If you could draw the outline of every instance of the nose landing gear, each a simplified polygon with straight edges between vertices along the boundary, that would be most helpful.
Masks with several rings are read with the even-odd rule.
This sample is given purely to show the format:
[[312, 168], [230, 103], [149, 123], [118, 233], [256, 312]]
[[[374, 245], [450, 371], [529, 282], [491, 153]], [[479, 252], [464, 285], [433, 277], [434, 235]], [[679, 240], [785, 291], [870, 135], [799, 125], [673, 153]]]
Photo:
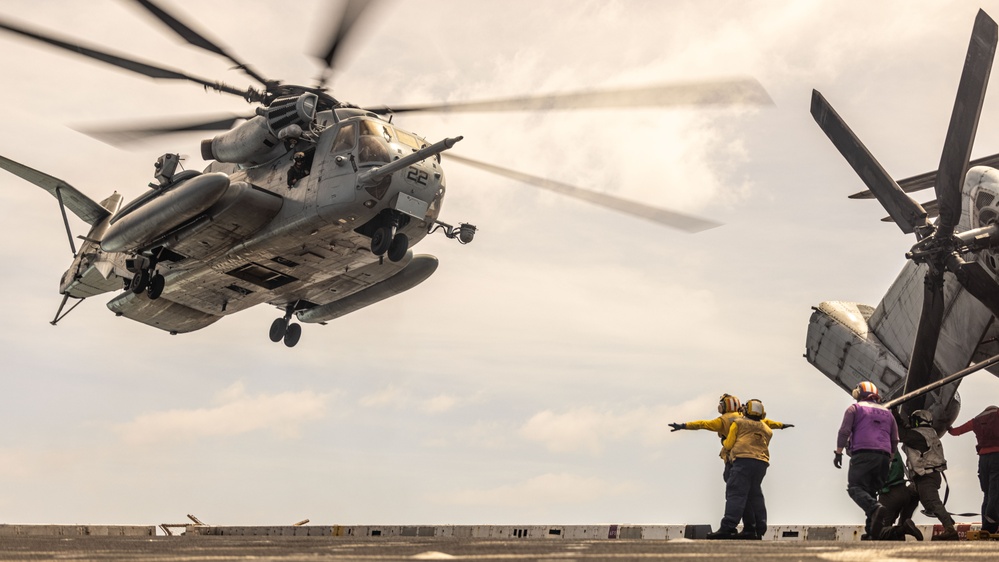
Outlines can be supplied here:
[[402, 219], [396, 214], [390, 214], [382, 218], [383, 222], [371, 235], [371, 253], [376, 256], [387, 255], [390, 261], [397, 262], [403, 259], [408, 251], [409, 241], [406, 235], [397, 231], [401, 226], [405, 226]]
[[295, 309], [293, 304], [286, 307], [286, 316], [275, 319], [272, 323], [269, 332], [269, 336], [272, 342], [276, 343], [283, 340], [285, 345], [290, 348], [295, 346], [299, 342], [302, 331], [301, 325], [297, 323], [290, 323], [290, 321]]

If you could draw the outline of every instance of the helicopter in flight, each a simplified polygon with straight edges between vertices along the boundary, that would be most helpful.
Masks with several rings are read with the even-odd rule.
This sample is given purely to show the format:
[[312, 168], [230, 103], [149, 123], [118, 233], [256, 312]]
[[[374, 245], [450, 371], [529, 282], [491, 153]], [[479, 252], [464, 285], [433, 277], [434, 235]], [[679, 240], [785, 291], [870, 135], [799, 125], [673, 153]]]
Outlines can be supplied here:
[[[876, 198], [903, 232], [916, 235], [916, 243], [906, 254], [907, 262], [878, 307], [843, 301], [825, 301], [813, 309], [807, 332], [805, 359], [848, 393], [863, 379], [873, 382], [884, 397], [899, 405], [906, 420], [914, 410], [927, 409], [933, 413], [935, 429], [940, 433], [949, 428], [960, 412], [959, 375], [966, 375], [982, 367], [999, 376], [995, 355], [999, 354], [999, 284], [996, 280], [999, 264], [999, 154], [969, 160], [997, 44], [997, 24], [983, 11], [978, 11], [938, 169], [895, 182], [819, 91], [812, 91], [811, 115], [869, 189], [849, 197], [856, 199]], [[921, 205], [907, 194], [932, 187], [937, 198]], [[900, 397], [913, 395], [913, 399], [899, 403]]]
[[[155, 2], [136, 0], [137, 4], [188, 43], [228, 60], [258, 86], [238, 87], [111, 52], [0, 19], [1, 30], [151, 78], [191, 82], [223, 94], [241, 97], [255, 107], [251, 116], [137, 128], [121, 133], [137, 136], [189, 131], [223, 130], [200, 144], [201, 156], [210, 163], [202, 172], [180, 169], [180, 154], [166, 153], [157, 158], [149, 191], [128, 202], [117, 192], [97, 202], [64, 180], [0, 155], [0, 167], [50, 192], [58, 201], [74, 258], [59, 284], [63, 298], [52, 324], [57, 323], [88, 297], [116, 292], [107, 305], [114, 314], [176, 334], [200, 330], [225, 316], [267, 303], [283, 311], [270, 325], [269, 338], [292, 348], [300, 341], [303, 323], [324, 323], [413, 288], [436, 272], [437, 257], [413, 253], [413, 247], [430, 234], [439, 233], [464, 245], [473, 241], [477, 228], [469, 223], [449, 224], [439, 219], [446, 190], [442, 155], [463, 139], [460, 135], [431, 141], [394, 123], [393, 116], [415, 112], [539, 110], [770, 103], [765, 90], [751, 79], [534, 96], [495, 100], [403, 106], [359, 106], [333, 98], [326, 86], [346, 38], [369, 10], [370, 1], [349, 0], [322, 56], [323, 73], [315, 86], [289, 84], [268, 78]], [[713, 221], [655, 207], [446, 153], [447, 159], [688, 232], [696, 232], [718, 225]], [[78, 250], [68, 221], [67, 209], [91, 226]]]

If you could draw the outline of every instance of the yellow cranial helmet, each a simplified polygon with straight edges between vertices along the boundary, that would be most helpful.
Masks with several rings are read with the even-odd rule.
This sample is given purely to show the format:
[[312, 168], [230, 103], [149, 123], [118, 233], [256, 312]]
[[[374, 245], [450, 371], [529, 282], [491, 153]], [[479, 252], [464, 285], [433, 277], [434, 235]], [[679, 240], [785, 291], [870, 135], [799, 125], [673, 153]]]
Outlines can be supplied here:
[[741, 403], [737, 397], [727, 394], [723, 394], [720, 398], [718, 408], [718, 412], [722, 414], [739, 411], [741, 407]]
[[852, 392], [852, 395], [855, 400], [865, 400], [873, 398], [875, 400], [880, 399], [879, 392], [876, 386], [871, 382], [862, 380]]
[[765, 409], [763, 403], [757, 399], [749, 399], [744, 406], [744, 415], [763, 419], [766, 415]]

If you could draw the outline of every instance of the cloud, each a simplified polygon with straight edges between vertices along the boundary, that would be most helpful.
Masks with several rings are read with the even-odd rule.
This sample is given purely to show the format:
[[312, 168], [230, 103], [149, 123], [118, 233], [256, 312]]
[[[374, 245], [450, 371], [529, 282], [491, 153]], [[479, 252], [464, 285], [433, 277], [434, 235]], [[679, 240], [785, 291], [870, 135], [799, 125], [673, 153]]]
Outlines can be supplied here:
[[625, 483], [607, 481], [599, 478], [583, 476], [569, 473], [547, 473], [520, 483], [508, 484], [486, 489], [467, 489], [443, 496], [445, 503], [464, 505], [471, 505], [497, 507], [535, 507], [539, 505], [551, 506], [557, 504], [585, 504], [599, 499], [632, 491], [635, 486]]
[[436, 414], [446, 412], [452, 409], [458, 401], [458, 399], [452, 395], [442, 394], [423, 401], [421, 405], [421, 410], [427, 413]]
[[670, 431], [667, 424], [672, 421], [684, 421], [702, 415], [706, 404], [712, 404], [711, 398], [699, 396], [678, 405], [644, 406], [623, 411], [606, 410], [602, 411], [589, 407], [578, 408], [559, 413], [547, 410], [535, 414], [520, 428], [519, 433], [525, 439], [542, 443], [551, 451], [563, 453], [582, 451], [592, 454], [599, 454], [609, 441], [638, 440], [645, 444], [653, 444], [663, 442]]
[[303, 423], [324, 418], [330, 394], [308, 391], [250, 395], [245, 390], [242, 383], [235, 383], [217, 395], [215, 407], [189, 410], [171, 410], [140, 415], [130, 422], [115, 427], [125, 442], [133, 444], [150, 444], [181, 439], [188, 441], [193, 439], [236, 435], [264, 429], [269, 429], [282, 438], [293, 438], [298, 436]]
[[460, 400], [457, 396], [442, 394], [429, 398], [420, 398], [410, 395], [402, 388], [395, 385], [390, 385], [382, 389], [361, 398], [358, 403], [363, 407], [374, 408], [380, 407], [397, 409], [414, 408], [426, 414], [439, 414], [451, 410]]

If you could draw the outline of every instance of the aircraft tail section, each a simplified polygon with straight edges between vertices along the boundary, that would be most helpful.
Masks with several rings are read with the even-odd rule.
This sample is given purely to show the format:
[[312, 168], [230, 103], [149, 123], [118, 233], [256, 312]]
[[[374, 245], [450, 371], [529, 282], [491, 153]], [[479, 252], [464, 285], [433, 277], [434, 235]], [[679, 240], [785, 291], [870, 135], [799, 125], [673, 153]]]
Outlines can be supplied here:
[[120, 289], [124, 279], [115, 272], [124, 270], [124, 254], [104, 251], [100, 249], [100, 242], [113, 217], [121, 207], [122, 198], [120, 194], [114, 193], [99, 204], [108, 214], [94, 224], [84, 240], [71, 265], [63, 275], [60, 284], [60, 293], [76, 298], [84, 298]]
[[94, 201], [84, 194], [63, 180], [49, 175], [2, 156], [0, 156], [0, 167], [44, 189], [54, 196], [63, 205], [88, 224], [94, 225], [109, 215], [108, 209]]
[[884, 344], [869, 326], [868, 322], [874, 312], [874, 308], [867, 305], [848, 302], [833, 301], [823, 303], [814, 308], [808, 325], [805, 359], [841, 388], [848, 393], [861, 381], [871, 381], [878, 387], [883, 396], [899, 395], [904, 385], [906, 367]]

